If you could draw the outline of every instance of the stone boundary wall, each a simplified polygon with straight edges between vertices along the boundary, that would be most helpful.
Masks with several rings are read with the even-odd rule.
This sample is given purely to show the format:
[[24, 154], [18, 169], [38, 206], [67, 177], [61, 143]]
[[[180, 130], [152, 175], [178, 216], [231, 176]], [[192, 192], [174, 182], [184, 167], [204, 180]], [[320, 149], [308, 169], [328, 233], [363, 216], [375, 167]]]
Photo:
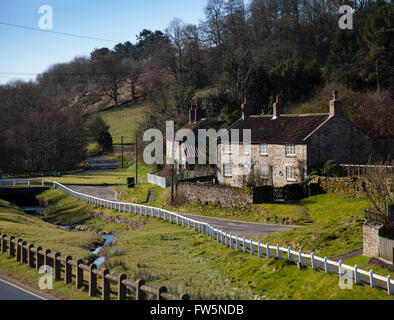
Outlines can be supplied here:
[[272, 202], [273, 200], [273, 187], [249, 188], [241, 188], [219, 185], [188, 182], [182, 182], [177, 183], [177, 197], [183, 197], [186, 201], [210, 204], [216, 204], [229, 207], [232, 206], [239, 206], [250, 205], [255, 203]]
[[335, 195], [347, 196], [357, 198], [367, 198], [366, 189], [366, 179], [363, 177], [354, 177], [338, 178], [320, 177], [316, 177], [311, 181], [310, 186], [311, 196], [318, 194], [324, 193], [337, 194]]

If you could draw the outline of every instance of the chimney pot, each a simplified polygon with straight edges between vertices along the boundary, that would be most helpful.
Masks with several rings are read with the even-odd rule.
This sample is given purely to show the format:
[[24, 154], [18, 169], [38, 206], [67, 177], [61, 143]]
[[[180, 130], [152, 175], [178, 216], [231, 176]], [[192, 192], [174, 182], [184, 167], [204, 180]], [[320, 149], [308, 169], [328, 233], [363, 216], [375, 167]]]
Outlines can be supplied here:
[[192, 105], [189, 111], [189, 123], [191, 124], [195, 122], [195, 118], [196, 114], [195, 111], [195, 107], [193, 106]]
[[281, 104], [280, 102], [280, 98], [278, 94], [276, 97], [276, 102], [273, 106], [273, 119], [275, 119], [279, 118], [282, 113], [283, 113], [283, 109]]
[[339, 101], [338, 95], [338, 91], [334, 90], [336, 91], [333, 91], [333, 99], [334, 100], [330, 101], [330, 117], [333, 117], [342, 115], [342, 103], [340, 99]]
[[248, 98], [246, 97], [244, 97], [244, 103], [243, 103], [241, 108], [242, 112], [242, 119], [245, 119], [251, 115], [252, 113], [251, 107], [249, 103], [248, 102]]
[[195, 115], [194, 122], [197, 122], [201, 120], [203, 115], [202, 112], [202, 111], [198, 106], [196, 107], [195, 108]]

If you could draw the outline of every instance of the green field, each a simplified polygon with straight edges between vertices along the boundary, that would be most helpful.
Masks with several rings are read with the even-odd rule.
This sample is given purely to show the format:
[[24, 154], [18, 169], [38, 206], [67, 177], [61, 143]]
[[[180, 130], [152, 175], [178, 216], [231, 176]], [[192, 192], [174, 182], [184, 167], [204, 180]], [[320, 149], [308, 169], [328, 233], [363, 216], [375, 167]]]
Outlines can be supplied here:
[[[302, 271], [285, 260], [263, 259], [226, 248], [207, 237], [197, 233], [159, 220], [116, 212], [106, 209], [96, 208], [68, 196], [58, 190], [49, 190], [40, 196], [47, 202], [44, 220], [38, 217], [29, 217], [4, 203], [0, 209], [2, 218], [0, 226], [0, 232], [6, 231], [43, 246], [58, 249], [63, 253], [69, 253], [79, 257], [86, 258], [90, 251], [80, 249], [98, 238], [96, 232], [103, 231], [116, 233], [116, 241], [114, 245], [106, 249], [107, 260], [104, 266], [120, 273], [125, 273], [132, 279], [144, 279], [150, 285], [156, 287], [166, 285], [173, 294], [188, 293], [195, 299], [386, 299], [390, 298], [385, 291], [373, 289], [368, 286], [355, 286], [353, 290], [340, 290], [338, 275], [327, 275], [321, 271], [316, 272], [309, 268]], [[331, 211], [326, 209], [321, 216], [319, 212], [327, 204], [333, 207], [334, 198], [318, 197], [304, 203], [310, 215], [316, 222], [334, 225], [339, 216], [350, 217], [350, 208], [362, 207], [362, 202], [344, 199]], [[108, 223], [98, 219], [86, 218], [87, 211], [102, 212], [106, 215], [121, 215], [137, 223], [138, 228], [128, 229], [123, 225]], [[23, 278], [34, 278], [34, 271], [24, 272], [25, 268], [2, 256], [0, 260], [0, 269]], [[83, 290], [76, 292], [73, 286], [63, 286], [58, 283], [56, 287], [58, 293], [75, 299], [86, 298]], [[86, 232], [71, 233], [52, 226], [47, 222], [78, 225], [84, 226]], [[336, 240], [321, 241], [322, 251], [329, 252], [338, 247]], [[270, 236], [285, 241], [290, 237], [282, 233]], [[367, 265], [365, 258], [357, 258], [360, 266]], [[383, 275], [388, 273], [377, 267], [376, 271]], [[341, 239], [345, 235], [339, 233]]]
[[112, 137], [115, 144], [121, 142], [121, 138], [123, 135], [125, 143], [135, 143], [135, 135], [138, 127], [140, 123], [144, 120], [149, 109], [149, 104], [143, 101], [131, 104], [128, 106], [120, 107], [107, 111], [101, 112], [100, 114], [110, 127], [110, 133]]
[[[54, 177], [50, 177], [42, 178], [48, 180], [57, 182], [66, 185], [86, 185], [109, 186], [123, 186], [127, 185], [127, 177], [135, 177], [135, 164], [128, 168], [121, 169], [121, 168], [112, 171], [100, 172], [87, 172], [79, 174], [65, 176], [58, 178]], [[140, 163], [138, 165], [138, 176], [146, 182], [147, 173], [151, 172], [153, 169]]]

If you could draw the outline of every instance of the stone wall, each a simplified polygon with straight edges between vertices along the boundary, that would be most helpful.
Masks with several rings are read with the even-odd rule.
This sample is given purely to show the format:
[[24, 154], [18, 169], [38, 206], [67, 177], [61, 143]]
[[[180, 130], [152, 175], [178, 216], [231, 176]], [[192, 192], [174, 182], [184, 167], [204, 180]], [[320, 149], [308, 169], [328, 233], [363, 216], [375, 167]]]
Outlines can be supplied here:
[[380, 240], [379, 238], [380, 226], [370, 224], [366, 223], [363, 228], [363, 246], [364, 252], [363, 254], [368, 257], [377, 258], [379, 258], [379, 248]]
[[345, 164], [349, 163], [354, 164], [364, 164], [368, 162], [370, 156], [374, 151], [374, 141], [363, 133], [342, 116], [337, 116], [332, 118], [331, 118], [312, 135], [307, 139], [308, 153], [308, 167], [324, 163], [329, 160], [334, 160], [338, 163]]
[[229, 207], [234, 206], [240, 206], [249, 205], [254, 203], [271, 202], [273, 199], [273, 187], [249, 188], [239, 188], [235, 187], [218, 185], [188, 182], [179, 182], [177, 185], [176, 196], [190, 202], [195, 202], [207, 204], [216, 204]]
[[311, 192], [311, 196], [323, 193], [327, 193], [345, 196], [357, 198], [367, 198], [366, 189], [366, 179], [363, 177], [354, 177], [338, 178], [320, 177], [316, 177], [311, 181], [310, 186]]

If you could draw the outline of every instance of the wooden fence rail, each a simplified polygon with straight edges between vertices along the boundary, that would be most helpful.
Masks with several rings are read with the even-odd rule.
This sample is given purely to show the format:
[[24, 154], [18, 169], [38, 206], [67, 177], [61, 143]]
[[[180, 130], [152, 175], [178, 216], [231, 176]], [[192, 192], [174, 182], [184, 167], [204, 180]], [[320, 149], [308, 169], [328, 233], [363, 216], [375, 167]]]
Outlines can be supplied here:
[[[265, 257], [269, 259], [275, 257], [279, 259], [286, 257], [292, 263], [297, 263], [300, 269], [309, 265], [315, 270], [322, 269], [328, 274], [333, 273], [338, 274], [341, 279], [350, 277], [357, 284], [366, 283], [372, 287], [387, 290], [389, 295], [394, 294], [394, 282], [391, 276], [384, 277], [376, 274], [374, 270], [366, 271], [360, 269], [357, 265], [353, 266], [346, 265], [341, 261], [332, 261], [327, 257], [322, 258], [315, 255], [316, 253], [306, 254], [301, 251], [295, 251], [291, 248], [284, 248], [279, 245], [274, 246], [236, 235], [230, 234], [219, 228], [215, 228], [210, 224], [197, 221], [163, 209], [130, 203], [124, 203], [116, 201], [111, 201], [99, 198], [76, 192], [57, 182], [40, 180], [41, 181], [21, 180], [10, 180], [6, 181], [0, 181], [0, 185], [26, 185], [30, 186], [35, 184], [61, 190], [71, 196], [98, 207], [105, 207], [117, 211], [137, 214], [156, 218], [173, 223], [183, 227], [191, 228], [210, 237], [215, 241], [234, 250], [238, 250], [255, 255], [257, 254], [260, 259]], [[160, 294], [156, 291], [144, 289], [147, 293], [155, 294], [151, 292], [157, 292], [156, 296], [163, 299], [166, 295]]]
[[[4, 234], [0, 234], [0, 250], [2, 254], [7, 254], [11, 257], [15, 257], [15, 261], [21, 263], [26, 264], [31, 268], [35, 268], [38, 272], [42, 266], [50, 266], [52, 269], [52, 276], [54, 281], [62, 281], [61, 273], [64, 273], [63, 280], [66, 285], [71, 284], [75, 277], [75, 285], [77, 289], [81, 289], [87, 281], [90, 297], [95, 297], [99, 294], [98, 287], [99, 280], [101, 280], [101, 294], [102, 300], [110, 300], [111, 296], [111, 283], [117, 286], [116, 294], [118, 300], [125, 300], [133, 296], [135, 300], [146, 300], [149, 298], [159, 300], [189, 300], [189, 296], [185, 294], [179, 297], [169, 294], [166, 287], [161, 287], [157, 289], [146, 286], [143, 280], [135, 282], [128, 280], [126, 275], [121, 275], [111, 274], [109, 270], [98, 270], [95, 264], [88, 265], [84, 264], [82, 260], [74, 261], [71, 256], [61, 257], [60, 253], [52, 251], [48, 249], [45, 250], [40, 247], [34, 247], [34, 245], [20, 239]], [[73, 270], [76, 271], [73, 278]], [[89, 275], [85, 278], [86, 273]]]
[[381, 169], [385, 171], [389, 174], [394, 172], [394, 166], [389, 166], [367, 165], [363, 165], [343, 164], [339, 164], [338, 167], [340, 167], [349, 177], [352, 176], [366, 176], [368, 172], [368, 169], [377, 168]]

